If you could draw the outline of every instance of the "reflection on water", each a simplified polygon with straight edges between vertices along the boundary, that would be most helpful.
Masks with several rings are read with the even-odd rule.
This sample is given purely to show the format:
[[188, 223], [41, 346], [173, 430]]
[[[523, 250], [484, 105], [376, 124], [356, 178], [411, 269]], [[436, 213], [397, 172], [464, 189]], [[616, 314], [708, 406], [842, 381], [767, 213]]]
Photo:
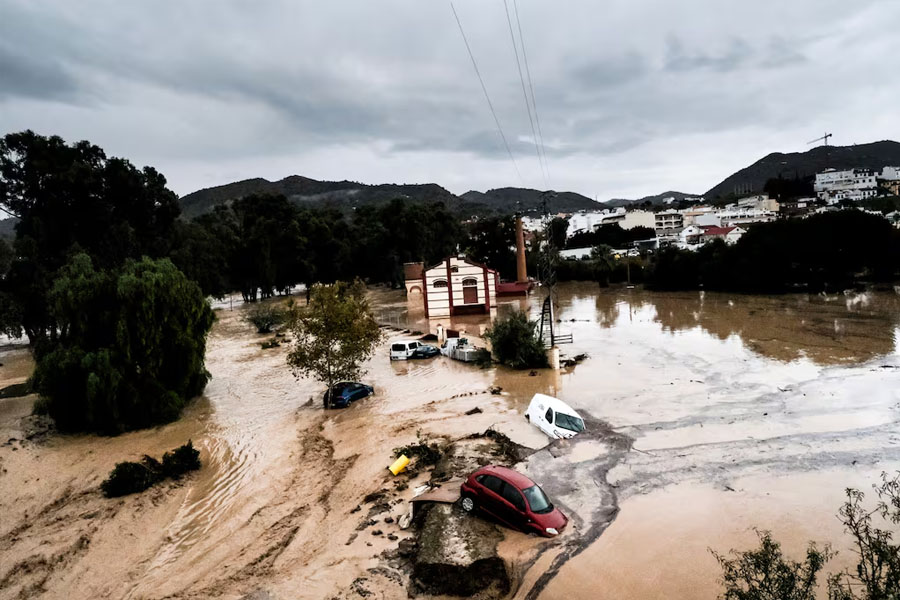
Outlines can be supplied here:
[[[896, 352], [900, 345], [900, 295], [894, 292], [868, 292], [826, 296], [799, 294], [776, 296], [743, 295], [707, 292], [653, 292], [637, 289], [602, 289], [591, 283], [566, 283], [558, 286], [556, 296], [558, 329], [575, 334], [575, 350], [580, 346], [578, 333], [590, 328], [621, 329], [650, 322], [658, 325], [664, 333], [672, 335], [697, 329], [723, 342], [735, 335], [748, 348], [757, 354], [780, 361], [791, 361], [805, 357], [819, 365], [862, 363], [879, 356]], [[382, 321], [423, 331], [434, 331], [437, 323], [474, 334], [482, 332], [490, 323], [486, 316], [470, 316], [426, 320], [418, 300], [407, 302], [402, 291], [381, 290], [372, 296]], [[515, 309], [525, 309], [538, 319], [543, 296], [539, 289], [531, 297], [501, 300], [497, 314], [502, 316]]]
[[763, 356], [781, 361], [790, 361], [805, 357], [820, 365], [866, 362], [878, 356], [896, 352], [899, 343], [897, 331], [900, 326], [900, 295], [887, 292], [869, 292], [849, 295], [827, 296], [813, 295], [753, 296], [705, 292], [664, 293], [639, 290], [598, 290], [592, 286], [576, 284], [563, 287], [560, 291], [560, 316], [561, 320], [585, 318], [587, 302], [592, 302], [594, 310], [590, 316], [600, 327], [617, 328], [648, 320], [658, 323], [665, 332], [674, 334], [697, 328], [722, 341], [736, 335], [749, 349]]

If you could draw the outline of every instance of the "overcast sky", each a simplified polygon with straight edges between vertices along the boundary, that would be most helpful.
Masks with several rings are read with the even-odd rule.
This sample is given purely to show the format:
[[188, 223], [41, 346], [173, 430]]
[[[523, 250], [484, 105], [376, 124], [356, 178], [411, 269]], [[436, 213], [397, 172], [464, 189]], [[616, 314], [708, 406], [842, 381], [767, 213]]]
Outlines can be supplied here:
[[[507, 186], [575, 191], [595, 198], [636, 197], [671, 189], [700, 194], [734, 171], [773, 151], [806, 151], [808, 141], [831, 131], [836, 145], [900, 138], [900, 0], [655, 0], [517, 0], [547, 159], [549, 179], [539, 166], [502, 0], [455, 0], [455, 6], [516, 161], [518, 173], [498, 133], [448, 2], [425, 0], [310, 1], [214, 0], [1, 0], [0, 5], [0, 133], [29, 129], [74, 141], [86, 138], [112, 154], [160, 169], [178, 194], [250, 177], [277, 179], [293, 174], [328, 180], [350, 179], [367, 183], [436, 182], [456, 193]], [[513, 0], [507, 2], [516, 29]]]

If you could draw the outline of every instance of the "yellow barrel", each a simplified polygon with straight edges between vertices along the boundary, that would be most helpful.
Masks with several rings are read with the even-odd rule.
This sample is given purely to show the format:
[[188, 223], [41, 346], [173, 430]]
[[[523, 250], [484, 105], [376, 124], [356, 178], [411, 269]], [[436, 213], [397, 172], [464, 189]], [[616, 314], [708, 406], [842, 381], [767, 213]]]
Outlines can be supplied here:
[[389, 467], [390, 472], [395, 476], [405, 470], [411, 460], [403, 454]]

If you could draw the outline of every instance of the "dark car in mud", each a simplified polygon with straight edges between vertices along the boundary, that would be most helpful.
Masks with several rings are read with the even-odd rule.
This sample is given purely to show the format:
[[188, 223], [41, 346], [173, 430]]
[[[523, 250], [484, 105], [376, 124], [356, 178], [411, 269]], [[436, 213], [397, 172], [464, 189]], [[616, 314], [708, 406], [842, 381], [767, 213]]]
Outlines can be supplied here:
[[468, 513], [478, 509], [510, 527], [529, 533], [534, 533], [547, 537], [558, 535], [568, 523], [567, 517], [551, 503], [541, 488], [530, 479], [514, 470], [505, 467], [489, 465], [481, 468], [471, 474], [461, 486], [460, 506]]
[[[332, 393], [330, 403], [330, 408], [345, 408], [349, 406], [351, 402], [364, 398], [374, 393], [374, 387], [358, 382], [341, 382], [336, 384], [332, 388]], [[328, 392], [326, 391], [323, 396], [323, 400], [326, 406], [328, 406]]]
[[422, 359], [431, 358], [440, 354], [440, 349], [435, 346], [427, 344], [420, 344], [411, 354], [408, 358], [415, 359]]

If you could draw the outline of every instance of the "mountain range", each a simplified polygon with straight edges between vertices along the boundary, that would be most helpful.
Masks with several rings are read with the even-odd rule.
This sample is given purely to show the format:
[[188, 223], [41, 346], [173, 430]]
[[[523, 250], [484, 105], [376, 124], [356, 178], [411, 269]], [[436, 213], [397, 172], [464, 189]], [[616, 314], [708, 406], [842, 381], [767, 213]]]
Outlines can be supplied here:
[[[291, 176], [274, 183], [264, 179], [252, 179], [206, 189], [186, 195], [181, 199], [184, 217], [191, 218], [209, 210], [217, 204], [238, 198], [249, 193], [281, 193], [299, 205], [316, 206], [329, 206], [344, 210], [359, 206], [377, 204], [399, 197], [415, 202], [442, 201], [454, 212], [463, 216], [478, 214], [508, 214], [518, 211], [533, 212], [541, 209], [543, 192], [535, 189], [509, 187], [494, 189], [483, 192], [473, 190], [457, 196], [437, 184], [393, 184], [371, 185], [347, 181], [335, 182], [319, 181], [299, 176]], [[728, 177], [704, 194], [694, 194], [672, 191], [636, 199], [615, 199], [599, 202], [575, 192], [556, 192], [549, 203], [551, 212], [568, 212], [647, 204], [660, 207], [667, 198], [704, 197], [710, 201], [722, 200], [737, 196], [760, 193], [769, 178], [808, 178], [828, 168], [866, 168], [879, 169], [887, 165], [900, 165], [900, 142], [881, 141], [872, 143], [850, 146], [820, 146], [803, 153], [772, 153]]]
[[[321, 181], [297, 175], [272, 182], [262, 178], [250, 179], [204, 189], [186, 195], [180, 198], [183, 217], [189, 219], [210, 211], [216, 206], [253, 193], [281, 193], [300, 206], [331, 207], [348, 213], [355, 207], [381, 204], [395, 198], [402, 198], [412, 202], [443, 202], [455, 214], [465, 217], [475, 215], [508, 214], [518, 211], [533, 212], [540, 210], [544, 193], [539, 190], [509, 187], [485, 191], [469, 191], [458, 196], [437, 184], [388, 184], [372, 185], [349, 181]], [[863, 168], [880, 169], [886, 165], [900, 166], [900, 143], [893, 141], [880, 141], [872, 143], [849, 146], [820, 146], [801, 153], [772, 153], [726, 178], [703, 195], [709, 201], [722, 201], [736, 196], [760, 193], [769, 178], [809, 178], [828, 168]], [[661, 206], [666, 198], [673, 197], [677, 200], [701, 195], [669, 191], [637, 199], [616, 199], [600, 202], [574, 192], [556, 192], [548, 204], [551, 212], [571, 212], [601, 208], [643, 205], [648, 202], [653, 206]], [[15, 219], [0, 220], [0, 237], [13, 237]]]

